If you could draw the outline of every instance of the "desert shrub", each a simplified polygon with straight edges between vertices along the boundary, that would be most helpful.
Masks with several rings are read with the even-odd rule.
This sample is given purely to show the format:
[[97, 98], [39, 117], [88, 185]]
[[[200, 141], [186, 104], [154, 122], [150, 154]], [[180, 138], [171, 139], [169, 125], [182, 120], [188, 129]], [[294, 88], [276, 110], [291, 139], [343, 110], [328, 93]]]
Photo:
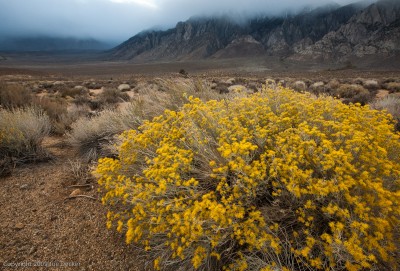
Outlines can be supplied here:
[[10, 109], [14, 107], [20, 107], [27, 106], [31, 103], [32, 97], [31, 92], [27, 89], [24, 87], [19, 85], [9, 84], [0, 82], [0, 105], [6, 108]]
[[385, 270], [394, 265], [399, 249], [398, 237], [399, 209], [400, 137], [394, 131], [390, 115], [358, 105], [346, 105], [330, 97], [317, 98], [285, 89], [272, 90], [264, 88], [261, 92], [250, 96], [228, 100], [204, 102], [194, 97], [179, 111], [168, 111], [134, 130], [127, 131], [123, 134], [118, 157], [101, 159], [97, 168], [99, 183], [105, 192], [102, 202], [109, 207], [107, 226], [125, 234], [127, 243], [140, 243], [152, 258], [155, 269], [182, 270], [323, 270], [357, 270], [376, 269]]
[[130, 98], [129, 95], [117, 89], [113, 88], [106, 88], [99, 96], [99, 102], [104, 105], [111, 104], [119, 103], [120, 102], [129, 101]]
[[359, 77], [358, 78], [354, 78], [352, 81], [354, 85], [355, 84], [362, 85], [364, 81], [364, 79]]
[[10, 156], [16, 163], [22, 163], [41, 159], [45, 157], [45, 153], [41, 147], [41, 143], [45, 136], [49, 134], [51, 127], [49, 117], [41, 110], [31, 107], [10, 110], [0, 109], [0, 160]]
[[64, 98], [69, 97], [75, 98], [76, 96], [88, 94], [88, 90], [85, 87], [77, 86], [73, 88], [66, 87], [59, 90], [59, 95]]
[[[86, 94], [80, 94], [82, 95], [78, 95], [74, 97], [73, 103], [76, 105], [81, 105], [79, 106], [86, 105], [90, 105], [91, 103], [92, 97], [91, 99], [90, 95]], [[98, 102], [99, 104], [102, 102]]]
[[88, 82], [85, 82], [84, 85], [87, 89], [101, 89], [103, 85], [100, 83], [92, 81]]
[[363, 87], [371, 91], [372, 91], [376, 90], [380, 88], [380, 86], [378, 82], [379, 81], [373, 80], [364, 80], [362, 83]]
[[388, 95], [385, 97], [381, 99], [377, 100], [371, 104], [372, 108], [374, 108], [380, 110], [385, 110], [392, 115], [396, 122], [396, 127], [397, 131], [400, 131], [400, 97], [392, 94], [393, 95]]
[[353, 84], [343, 84], [333, 93], [336, 97], [343, 98], [345, 103], [359, 103], [363, 105], [367, 104], [373, 97], [373, 95], [361, 85]]
[[34, 97], [36, 98], [32, 101], [34, 105], [39, 107], [44, 110], [49, 117], [53, 120], [57, 120], [61, 114], [66, 114], [67, 110], [67, 104], [64, 100], [51, 98], [49, 97]]
[[326, 92], [326, 88], [324, 82], [319, 81], [321, 82], [316, 82], [310, 85], [310, 88], [309, 88], [311, 92], [318, 95], [318, 94], [322, 94]]
[[231, 84], [229, 84], [222, 82], [218, 82], [216, 86], [215, 85], [215, 90], [220, 94], [224, 94], [229, 93], [229, 89], [228, 89], [230, 85]]
[[79, 119], [71, 125], [71, 130], [67, 134], [69, 144], [77, 149], [79, 155], [85, 162], [89, 162], [105, 156], [113, 156], [113, 145], [117, 139], [117, 135], [125, 130], [134, 128], [140, 125], [142, 121], [135, 113], [134, 106], [132, 106], [120, 111], [116, 110], [105, 110], [99, 113], [99, 115], [91, 117], [84, 117]]
[[307, 88], [307, 86], [305, 82], [303, 81], [296, 81], [292, 84], [292, 88], [297, 91], [305, 91]]
[[64, 100], [60, 99], [45, 97], [35, 97], [33, 100], [33, 104], [41, 109], [49, 116], [51, 123], [52, 128], [51, 131], [53, 134], [62, 135], [69, 127], [72, 123], [73, 120], [68, 118], [67, 104]]
[[385, 88], [391, 92], [400, 92], [400, 83], [398, 82], [389, 82], [384, 85]]
[[331, 80], [327, 83], [326, 88], [328, 92], [333, 92], [338, 88], [339, 88], [341, 83], [336, 79], [333, 79]]
[[185, 77], [188, 77], [189, 76], [188, 72], [184, 69], [180, 69], [179, 72], [179, 74]]

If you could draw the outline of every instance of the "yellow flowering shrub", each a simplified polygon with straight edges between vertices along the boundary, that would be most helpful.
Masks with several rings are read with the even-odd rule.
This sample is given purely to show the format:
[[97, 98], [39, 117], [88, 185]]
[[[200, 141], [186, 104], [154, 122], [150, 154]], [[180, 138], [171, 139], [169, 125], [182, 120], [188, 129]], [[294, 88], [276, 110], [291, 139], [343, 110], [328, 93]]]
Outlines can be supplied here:
[[394, 130], [393, 121], [388, 114], [358, 105], [346, 105], [330, 97], [317, 98], [282, 88], [274, 90], [264, 88], [260, 93], [226, 100], [204, 102], [196, 98], [190, 98], [180, 111], [166, 111], [163, 115], [146, 122], [137, 130], [125, 131], [117, 159], [106, 158], [99, 161], [97, 172], [100, 176], [99, 183], [104, 191], [103, 204], [108, 205], [107, 226], [125, 234], [127, 243], [141, 244], [154, 259], [153, 269], [177, 267], [182, 269], [221, 270], [364, 270], [394, 265], [399, 248], [398, 237], [399, 212], [400, 136]]

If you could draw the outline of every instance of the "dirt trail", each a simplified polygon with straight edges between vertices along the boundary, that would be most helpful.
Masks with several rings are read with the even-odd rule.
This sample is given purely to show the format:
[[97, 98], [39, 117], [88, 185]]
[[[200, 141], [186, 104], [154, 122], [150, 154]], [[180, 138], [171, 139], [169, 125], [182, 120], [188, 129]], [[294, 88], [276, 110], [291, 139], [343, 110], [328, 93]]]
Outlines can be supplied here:
[[[142, 270], [137, 265], [134, 249], [125, 245], [123, 236], [105, 228], [105, 210], [99, 199], [79, 198], [65, 200], [75, 188], [68, 187], [73, 183], [68, 161], [72, 156], [71, 149], [56, 146], [61, 140], [52, 138], [46, 141], [47, 148], [54, 157], [51, 161], [35, 164], [31, 164], [16, 168], [11, 176], [4, 178], [0, 178], [0, 270]], [[82, 193], [100, 199], [95, 182], [93, 180], [93, 188], [88, 191], [83, 189]]]

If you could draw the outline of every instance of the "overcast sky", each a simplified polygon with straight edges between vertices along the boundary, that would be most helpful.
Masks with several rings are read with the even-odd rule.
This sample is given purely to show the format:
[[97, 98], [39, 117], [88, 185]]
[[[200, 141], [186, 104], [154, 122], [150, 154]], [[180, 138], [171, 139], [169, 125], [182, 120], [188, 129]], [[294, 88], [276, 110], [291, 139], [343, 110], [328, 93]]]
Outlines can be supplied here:
[[[102, 40], [111, 40], [115, 42], [119, 42], [127, 39], [140, 31], [154, 27], [167, 28], [173, 27], [179, 21], [183, 21], [194, 15], [212, 15], [220, 13], [228, 13], [253, 14], [257, 12], [264, 12], [272, 14], [282, 12], [283, 10], [299, 8], [300, 6], [321, 4], [322, 0], [0, 0], [0, 37], [4, 37], [10, 34], [17, 35], [54, 35], [65, 36], [90, 37]], [[335, 0], [335, 2], [344, 5], [357, 0]]]

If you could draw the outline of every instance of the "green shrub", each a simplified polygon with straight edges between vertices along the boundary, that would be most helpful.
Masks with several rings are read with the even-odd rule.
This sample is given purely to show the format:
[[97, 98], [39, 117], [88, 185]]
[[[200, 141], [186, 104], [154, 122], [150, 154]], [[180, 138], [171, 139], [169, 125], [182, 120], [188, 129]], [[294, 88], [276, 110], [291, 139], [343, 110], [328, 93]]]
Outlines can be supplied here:
[[398, 239], [400, 218], [399, 185], [400, 163], [400, 135], [394, 132], [392, 121], [388, 114], [357, 105], [346, 105], [330, 97], [314, 98], [309, 94], [302, 94], [286, 89], [264, 89], [258, 94], [226, 100], [204, 102], [194, 97], [180, 111], [168, 111], [137, 128], [124, 133], [117, 157], [100, 159], [97, 169], [99, 183], [105, 192], [102, 202], [109, 207], [107, 227], [126, 233], [126, 242], [141, 244], [153, 260], [154, 269], [179, 270], [359, 270], [375, 269], [382, 270], [395, 266], [400, 250]]

